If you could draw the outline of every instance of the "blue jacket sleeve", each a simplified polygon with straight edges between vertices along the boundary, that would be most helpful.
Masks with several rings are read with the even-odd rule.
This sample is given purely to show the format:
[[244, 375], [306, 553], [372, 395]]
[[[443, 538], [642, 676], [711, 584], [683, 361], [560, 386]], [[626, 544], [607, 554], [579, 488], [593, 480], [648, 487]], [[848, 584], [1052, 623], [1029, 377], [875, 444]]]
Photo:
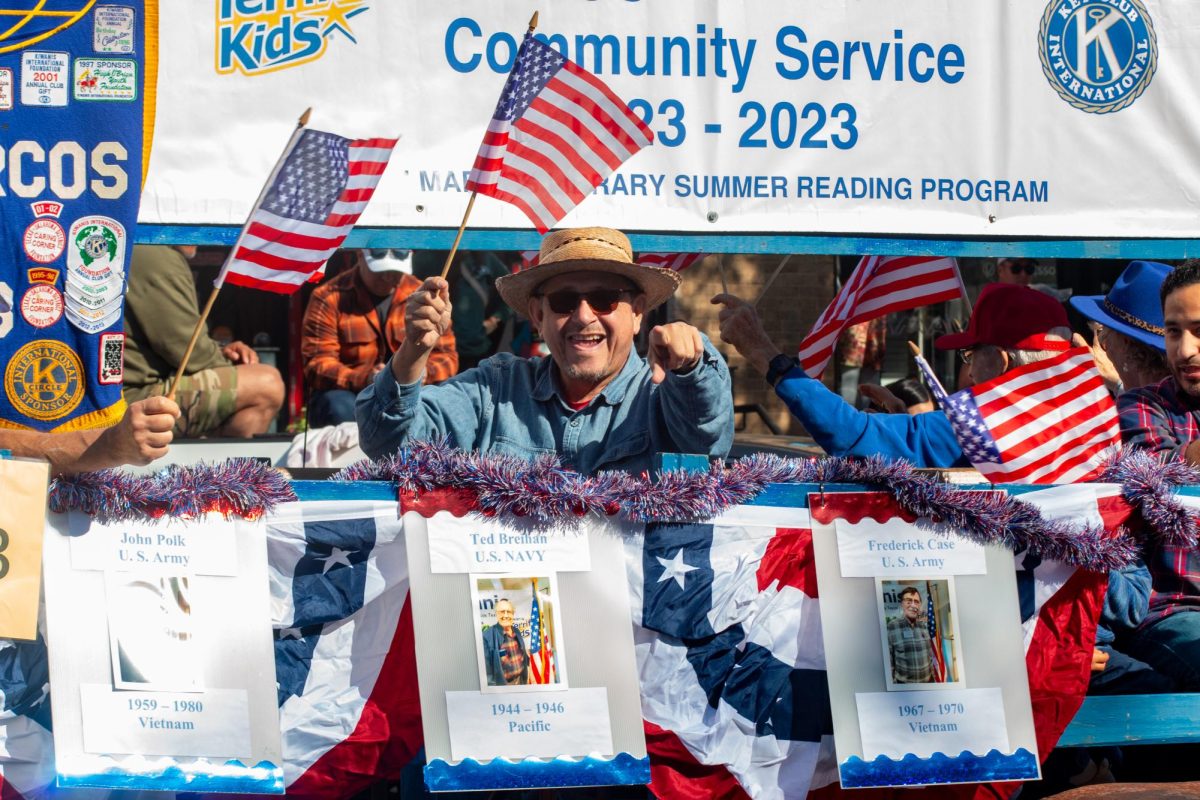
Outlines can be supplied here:
[[696, 366], [682, 375], [669, 371], [659, 391], [662, 415], [669, 437], [681, 453], [692, 453], [724, 458], [732, 447], [734, 423], [731, 379], [727, 366], [708, 338], [702, 334], [704, 352]]
[[1140, 559], [1131, 565], [1109, 572], [1108, 585], [1097, 629], [1097, 643], [1104, 644], [1112, 642], [1116, 633], [1134, 630], [1142, 621], [1148, 612], [1148, 602], [1151, 591], [1152, 579], [1146, 564]]
[[[356, 420], [359, 426], [360, 446], [369, 457], [376, 458], [389, 455], [410, 442], [448, 436], [452, 446], [472, 450], [490, 410], [489, 391], [483, 367], [463, 372], [437, 385], [425, 386], [420, 383], [399, 385], [389, 369], [383, 369], [359, 394], [356, 401]], [[492, 359], [506, 364], [515, 358], [507, 354], [507, 361], [500, 357]]]
[[817, 380], [810, 377], [799, 367], [795, 367], [776, 384], [776, 392], [817, 443], [831, 456], [866, 456], [879, 455], [893, 459], [903, 459], [918, 467], [930, 468], [969, 467], [970, 463], [964, 456], [948, 419], [941, 410], [916, 415], [898, 414], [869, 414], [855, 409]]

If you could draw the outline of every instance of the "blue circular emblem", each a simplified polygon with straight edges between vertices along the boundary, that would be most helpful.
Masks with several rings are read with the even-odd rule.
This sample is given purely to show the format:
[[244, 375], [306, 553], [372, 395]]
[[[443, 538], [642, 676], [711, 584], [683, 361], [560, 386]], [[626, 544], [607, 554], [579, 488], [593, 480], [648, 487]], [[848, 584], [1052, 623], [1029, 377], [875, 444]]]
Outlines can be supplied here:
[[1043, 71], [1055, 91], [1072, 106], [1088, 113], [1111, 113], [1129, 106], [1146, 90], [1156, 70], [1158, 55], [1157, 41], [1152, 22], [1141, 0], [1051, 0], [1041, 20], [1039, 36], [1040, 59]]

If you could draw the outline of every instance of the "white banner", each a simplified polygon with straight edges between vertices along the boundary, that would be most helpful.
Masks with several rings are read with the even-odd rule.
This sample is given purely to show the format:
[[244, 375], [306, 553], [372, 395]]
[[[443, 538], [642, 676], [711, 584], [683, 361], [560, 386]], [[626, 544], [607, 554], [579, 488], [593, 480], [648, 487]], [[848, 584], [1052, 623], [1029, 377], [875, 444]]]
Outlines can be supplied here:
[[[628, 229], [726, 233], [747, 231], [1131, 238], [1200, 236], [1195, 187], [1200, 186], [1200, 51], [1188, 37], [1200, 26], [1200, 4], [1156, 0], [949, 0], [770, 3], [730, 0], [683, 3], [618, 0], [562, 0], [542, 7], [538, 31], [555, 47], [605, 81], [646, 119], [656, 138], [565, 219], [563, 225], [602, 224]], [[161, 14], [158, 119], [140, 220], [147, 223], [241, 225], [301, 112], [313, 106], [311, 126], [349, 136], [402, 136], [361, 226], [456, 227], [466, 206], [463, 184], [534, 6], [510, 0], [366, 0], [213, 0], [165, 5]], [[528, 229], [531, 225], [515, 207], [482, 197], [472, 213], [471, 226]]]

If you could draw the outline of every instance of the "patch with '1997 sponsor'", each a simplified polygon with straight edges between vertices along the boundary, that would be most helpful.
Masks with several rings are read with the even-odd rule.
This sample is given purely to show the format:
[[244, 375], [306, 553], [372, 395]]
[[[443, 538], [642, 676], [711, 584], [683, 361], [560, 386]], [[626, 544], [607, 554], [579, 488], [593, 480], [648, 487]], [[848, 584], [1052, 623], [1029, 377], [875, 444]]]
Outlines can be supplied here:
[[39, 421], [55, 420], [70, 414], [80, 403], [85, 393], [82, 363], [78, 355], [62, 342], [47, 339], [33, 341], [17, 350], [9, 361], [5, 372], [4, 389], [10, 402], [19, 413]]
[[1152, 21], [1142, 0], [1051, 0], [1042, 17], [1039, 33], [1039, 55], [1044, 74], [1058, 95], [1073, 107], [1088, 113], [1103, 114], [1119, 111], [1129, 106], [1146, 91], [1156, 71], [1158, 56], [1158, 44]]

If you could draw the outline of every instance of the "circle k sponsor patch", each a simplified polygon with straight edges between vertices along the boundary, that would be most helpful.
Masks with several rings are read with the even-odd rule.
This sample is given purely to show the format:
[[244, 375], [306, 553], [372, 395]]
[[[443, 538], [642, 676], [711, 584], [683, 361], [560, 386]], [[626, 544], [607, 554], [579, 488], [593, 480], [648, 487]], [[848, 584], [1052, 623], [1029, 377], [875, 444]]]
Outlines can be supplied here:
[[44, 421], [57, 419], [66, 416], [78, 406], [85, 394], [81, 360], [75, 352], [61, 342], [50, 340], [36, 340], [18, 349], [6, 367], [4, 387], [8, 399], [17, 411], [32, 419]]

